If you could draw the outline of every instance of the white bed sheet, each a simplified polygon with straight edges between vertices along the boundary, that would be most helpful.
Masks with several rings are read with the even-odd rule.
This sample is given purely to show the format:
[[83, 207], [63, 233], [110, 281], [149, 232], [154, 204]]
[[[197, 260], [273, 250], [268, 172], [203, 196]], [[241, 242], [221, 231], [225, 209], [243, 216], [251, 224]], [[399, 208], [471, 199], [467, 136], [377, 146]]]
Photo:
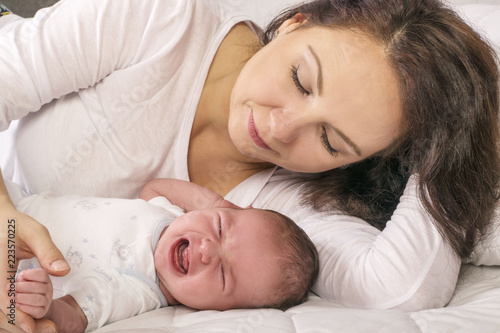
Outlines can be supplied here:
[[[500, 266], [478, 267], [464, 264], [457, 288], [448, 307], [408, 313], [396, 310], [370, 310], [350, 309], [324, 301], [312, 294], [307, 302], [283, 312], [278, 310], [269, 309], [216, 311], [197, 311], [181, 306], [163, 308], [112, 324], [95, 331], [99, 333], [110, 332], [150, 332], [154, 333], [175, 332], [181, 333], [194, 332], [243, 332], [276, 333], [368, 332], [427, 333], [444, 332], [489, 333], [500, 332]], [[496, 50], [500, 55], [500, 0], [454, 0], [450, 3], [492, 42]], [[281, 7], [298, 1], [296, 0], [225, 0], [231, 1], [248, 11], [258, 23], [263, 24]]]
[[365, 310], [344, 308], [338, 305], [326, 302], [313, 295], [307, 302], [284, 312], [272, 309], [213, 311], [195, 311], [182, 306], [167, 307], [111, 324], [96, 331], [100, 333], [107, 332], [156, 332], [160, 333], [171, 332], [183, 333], [194, 332], [221, 332], [292, 333], [352, 332], [421, 333], [452, 332], [472, 333], [500, 332], [500, 267], [479, 267], [466, 265], [463, 269], [456, 291], [449, 305], [443, 308], [408, 313], [396, 310]]

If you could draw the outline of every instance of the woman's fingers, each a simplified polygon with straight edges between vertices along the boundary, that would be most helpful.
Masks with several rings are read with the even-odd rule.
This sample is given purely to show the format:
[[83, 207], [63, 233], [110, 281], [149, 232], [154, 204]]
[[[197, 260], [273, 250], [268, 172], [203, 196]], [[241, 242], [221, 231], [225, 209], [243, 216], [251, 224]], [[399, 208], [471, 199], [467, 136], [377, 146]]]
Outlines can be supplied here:
[[21, 311], [17, 311], [17, 316], [15, 321], [15, 325], [8, 322], [8, 318], [5, 318], [4, 314], [0, 312], [0, 328], [0, 332], [4, 332], [1, 329], [3, 329], [10, 333], [27, 333], [25, 332], [34, 333], [56, 333], [57, 329], [56, 325], [51, 321], [47, 319], [34, 319], [30, 316]]
[[35, 327], [36, 329], [35, 319], [34, 319], [29, 315], [23, 312], [18, 309], [16, 312], [15, 325], [19, 327], [25, 332], [35, 333]]
[[41, 266], [50, 274], [56, 276], [64, 276], [70, 271], [70, 267], [59, 250], [52, 241], [47, 228], [35, 220], [26, 215], [18, 224], [18, 233], [17, 237], [18, 247], [18, 251], [17, 255], [19, 259], [27, 259], [36, 256]]
[[34, 333], [55, 333], [57, 332], [57, 328], [55, 324], [51, 321], [47, 319], [37, 319], [39, 320], [35, 320], [35, 328]]
[[18, 333], [22, 333], [29, 332], [13, 325], [10, 318], [5, 315], [1, 310], [0, 313], [0, 332]]

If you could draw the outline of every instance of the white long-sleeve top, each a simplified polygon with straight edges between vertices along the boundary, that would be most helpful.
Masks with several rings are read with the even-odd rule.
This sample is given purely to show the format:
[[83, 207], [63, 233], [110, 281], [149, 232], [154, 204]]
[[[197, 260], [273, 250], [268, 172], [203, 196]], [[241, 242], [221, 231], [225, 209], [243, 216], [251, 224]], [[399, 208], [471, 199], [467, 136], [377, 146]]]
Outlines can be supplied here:
[[[160, 177], [188, 180], [187, 159], [190, 132], [199, 98], [210, 64], [220, 43], [232, 26], [249, 18], [238, 12], [238, 0], [63, 0], [50, 9], [40, 11], [33, 19], [19, 20], [6, 25], [0, 32], [0, 129], [5, 130], [0, 136], [0, 163], [4, 176], [22, 185], [29, 194], [49, 190], [57, 194], [75, 193], [96, 196], [134, 198], [147, 180]], [[368, 308], [396, 308], [414, 310], [445, 305], [452, 295], [461, 262], [439, 234], [417, 199], [415, 182], [410, 182], [393, 217], [382, 232], [356, 218], [342, 215], [316, 213], [300, 205], [300, 186], [293, 182], [293, 174], [281, 169], [273, 169], [254, 175], [237, 186], [225, 198], [239, 205], [277, 210], [289, 216], [305, 229], [316, 245], [320, 256], [320, 276], [314, 290], [323, 298], [349, 307]], [[226, 181], [214, 174], [214, 181]]]

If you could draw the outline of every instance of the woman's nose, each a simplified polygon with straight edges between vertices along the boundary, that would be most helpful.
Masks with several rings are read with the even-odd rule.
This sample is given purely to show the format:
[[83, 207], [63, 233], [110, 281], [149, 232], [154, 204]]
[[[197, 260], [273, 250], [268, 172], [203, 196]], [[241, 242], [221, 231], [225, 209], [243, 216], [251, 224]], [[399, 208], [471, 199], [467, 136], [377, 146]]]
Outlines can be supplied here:
[[217, 244], [211, 240], [207, 238], [203, 238], [200, 245], [199, 249], [201, 260], [201, 262], [207, 265], [211, 263], [212, 261], [218, 254]]
[[300, 128], [306, 123], [305, 117], [296, 110], [286, 109], [273, 109], [270, 113], [270, 132], [272, 136], [276, 139], [285, 143], [288, 143], [292, 141], [298, 136], [300, 132]]

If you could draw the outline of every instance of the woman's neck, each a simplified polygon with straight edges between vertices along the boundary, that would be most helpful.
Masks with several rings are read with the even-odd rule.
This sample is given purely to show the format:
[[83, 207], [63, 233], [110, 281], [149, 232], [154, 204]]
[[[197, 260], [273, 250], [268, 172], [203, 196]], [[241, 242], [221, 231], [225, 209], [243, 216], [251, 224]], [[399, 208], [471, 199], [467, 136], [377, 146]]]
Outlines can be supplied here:
[[270, 164], [247, 157], [237, 150], [231, 140], [228, 131], [229, 108], [232, 89], [237, 78], [246, 61], [254, 54], [259, 44], [258, 38], [246, 24], [241, 23], [232, 28], [221, 44], [212, 62], [200, 99], [192, 129], [188, 155], [188, 170], [191, 181], [214, 190], [220, 194], [224, 195], [246, 178], [270, 166]]
[[193, 126], [193, 134], [208, 127], [217, 127], [217, 129], [227, 133], [227, 128], [229, 113], [230, 100], [233, 87], [242, 69], [246, 63], [255, 53], [259, 46], [259, 39], [249, 27], [244, 23], [239, 23], [232, 28], [221, 43], [212, 61], [200, 98]]

